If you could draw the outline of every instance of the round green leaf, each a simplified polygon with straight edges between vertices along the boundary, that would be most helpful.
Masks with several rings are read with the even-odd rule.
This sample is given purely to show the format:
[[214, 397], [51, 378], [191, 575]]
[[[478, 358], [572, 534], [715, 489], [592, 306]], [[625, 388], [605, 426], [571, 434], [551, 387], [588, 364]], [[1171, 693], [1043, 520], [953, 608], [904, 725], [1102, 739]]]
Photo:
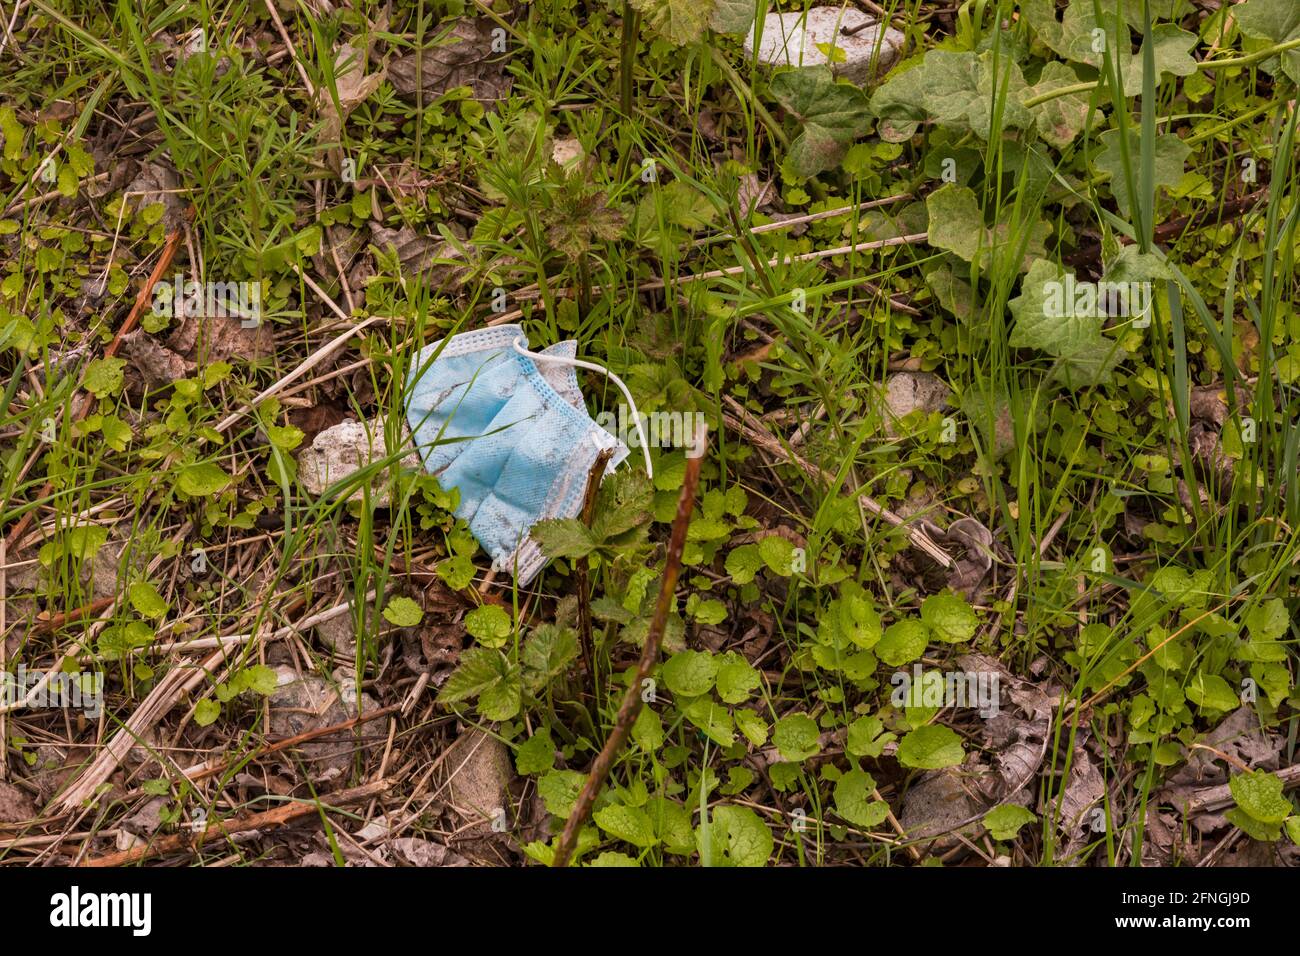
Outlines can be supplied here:
[[383, 610], [383, 617], [391, 623], [399, 627], [412, 627], [418, 625], [422, 619], [423, 613], [419, 605], [409, 597], [399, 596], [393, 598]]
[[874, 649], [876, 656], [885, 663], [892, 666], [899, 666], [920, 658], [925, 651], [929, 638], [929, 630], [923, 622], [913, 619], [907, 619], [896, 622], [886, 629], [881, 639]]
[[663, 666], [662, 672], [665, 685], [673, 693], [680, 696], [693, 697], [705, 694], [713, 687], [718, 670], [718, 661], [712, 654], [702, 651], [686, 650], [673, 655]]
[[1037, 820], [1037, 816], [1026, 808], [1016, 804], [1003, 804], [989, 811], [983, 818], [984, 825], [988, 828], [994, 840], [1005, 841], [1014, 839], [1022, 827]]
[[481, 644], [490, 647], [502, 647], [512, 632], [512, 624], [510, 616], [503, 608], [493, 604], [484, 604], [467, 614], [464, 620], [466, 631]]
[[796, 713], [781, 718], [774, 727], [772, 738], [783, 759], [792, 762], [799, 762], [820, 752], [819, 731], [816, 723], [808, 714]]
[[961, 764], [964, 758], [961, 737], [949, 728], [941, 725], [928, 725], [917, 728], [904, 736], [899, 743], [897, 753], [898, 760], [902, 766], [919, 769], [940, 769]]

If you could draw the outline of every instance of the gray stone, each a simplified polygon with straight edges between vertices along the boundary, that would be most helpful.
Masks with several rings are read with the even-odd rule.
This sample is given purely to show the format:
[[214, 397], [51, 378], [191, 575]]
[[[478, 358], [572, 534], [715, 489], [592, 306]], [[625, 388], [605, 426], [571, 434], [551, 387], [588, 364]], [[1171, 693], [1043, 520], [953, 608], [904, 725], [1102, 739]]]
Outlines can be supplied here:
[[[755, 39], [756, 27], [745, 39], [745, 52], [762, 65], [770, 67], [830, 65], [834, 74], [861, 85], [889, 70], [899, 59], [905, 44], [905, 36], [899, 31], [876, 21], [856, 9], [827, 6], [801, 12], [779, 13], [769, 12], [764, 20], [762, 34]], [[845, 53], [843, 62], [831, 63], [818, 44], [837, 47]], [[858, 32], [846, 35], [842, 30], [863, 27]]]
[[508, 796], [506, 789], [513, 776], [509, 752], [499, 740], [477, 730], [468, 730], [452, 743], [443, 762], [449, 768], [447, 781], [448, 801], [454, 811], [468, 825], [461, 831], [461, 835], [480, 836], [491, 832], [493, 819], [503, 812], [507, 814]]
[[[291, 667], [282, 666], [275, 668], [279, 685], [269, 699], [271, 732], [276, 737], [291, 737], [309, 731], [344, 723], [357, 715], [357, 690], [355, 680], [345, 679], [334, 683], [314, 675], [299, 676]], [[343, 731], [303, 743], [298, 750], [308, 770], [318, 782], [338, 783], [351, 771], [355, 748], [365, 746], [355, 741], [354, 734], [365, 731], [362, 727], [354, 731]], [[366, 693], [361, 695], [363, 711], [378, 709], [378, 703]]]
[[895, 437], [899, 436], [898, 422], [912, 412], [919, 410], [928, 413], [940, 411], [949, 405], [952, 392], [936, 374], [925, 372], [899, 372], [890, 376], [886, 383], [884, 395], [885, 429], [888, 436]]
[[[320, 495], [331, 485], [367, 467], [374, 461], [386, 457], [383, 420], [374, 419], [363, 423], [355, 420], [344, 421], [319, 433], [310, 446], [302, 451], [298, 458], [300, 480], [310, 493]], [[389, 503], [388, 475], [384, 470], [370, 483], [370, 500], [375, 507], [386, 507]], [[400, 461], [400, 467], [417, 469], [422, 466], [404, 421], [401, 426], [402, 450], [408, 452]], [[351, 495], [351, 500], [361, 500], [364, 488], [358, 486]]]

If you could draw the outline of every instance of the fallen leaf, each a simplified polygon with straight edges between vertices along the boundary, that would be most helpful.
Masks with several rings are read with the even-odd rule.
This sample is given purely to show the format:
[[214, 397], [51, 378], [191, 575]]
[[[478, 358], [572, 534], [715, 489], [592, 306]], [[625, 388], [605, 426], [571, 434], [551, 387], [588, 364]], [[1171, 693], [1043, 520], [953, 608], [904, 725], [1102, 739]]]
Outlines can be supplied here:
[[486, 19], [460, 18], [447, 34], [443, 34], [434, 45], [391, 61], [388, 66], [388, 78], [399, 95], [412, 96], [420, 89], [429, 98], [440, 96], [457, 87], [469, 86], [478, 102], [487, 105], [505, 98], [511, 86], [511, 80], [505, 71], [505, 55], [502, 50], [493, 51], [495, 22]]

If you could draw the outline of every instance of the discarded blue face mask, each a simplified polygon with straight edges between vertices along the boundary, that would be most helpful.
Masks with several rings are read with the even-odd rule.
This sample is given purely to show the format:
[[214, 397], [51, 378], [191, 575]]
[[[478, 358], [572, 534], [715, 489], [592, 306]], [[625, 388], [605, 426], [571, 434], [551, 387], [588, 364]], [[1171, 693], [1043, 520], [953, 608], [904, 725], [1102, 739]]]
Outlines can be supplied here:
[[539, 519], [576, 517], [581, 509], [588, 474], [601, 450], [611, 449], [610, 471], [630, 454], [626, 446], [589, 417], [573, 368], [591, 368], [608, 374], [632, 403], [624, 384], [602, 367], [576, 359], [576, 342], [561, 342], [539, 353], [528, 351], [522, 329], [514, 324], [463, 333], [425, 347], [416, 355], [407, 379], [406, 413], [412, 436], [427, 470], [446, 488], [459, 488], [459, 503], [454, 514], [465, 521], [498, 570], [514, 570], [519, 584], [528, 584], [547, 561], [529, 532]]

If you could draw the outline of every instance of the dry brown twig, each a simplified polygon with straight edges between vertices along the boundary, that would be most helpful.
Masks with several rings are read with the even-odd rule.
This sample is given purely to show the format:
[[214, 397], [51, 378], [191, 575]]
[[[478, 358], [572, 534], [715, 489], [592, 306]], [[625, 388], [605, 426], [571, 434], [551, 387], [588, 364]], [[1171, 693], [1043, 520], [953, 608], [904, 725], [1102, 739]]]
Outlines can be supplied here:
[[[594, 643], [590, 609], [589, 560], [584, 556], [575, 561], [574, 569], [577, 588], [580, 647], [583, 668], [594, 700], [596, 699], [596, 676], [594, 668]], [[589, 471], [581, 515], [582, 522], [590, 527], [593, 519], [600, 483], [612, 454], [612, 449], [602, 449]]]
[[285, 825], [303, 817], [315, 815], [326, 810], [363, 802], [383, 794], [394, 781], [383, 779], [330, 795], [327, 800], [290, 803], [262, 813], [254, 814], [228, 821], [216, 821], [209, 823], [204, 831], [196, 836], [182, 833], [170, 835], [153, 843], [83, 861], [80, 865], [93, 868], [113, 867], [137, 863], [150, 858], [201, 848], [206, 842], [215, 837], [225, 836]]
[[[583, 788], [566, 822], [555, 851], [552, 867], [565, 867], [575, 847], [580, 829], [592, 810], [595, 800], [628, 736], [642, 706], [641, 686], [656, 664], [669, 613], [675, 601], [675, 590], [703, 459], [703, 454], [686, 460], [686, 469], [668, 544], [664, 572], [658, 597], [641, 655], [607, 741], [593, 763]], [[703, 448], [706, 437], [701, 428], [692, 447]]]

